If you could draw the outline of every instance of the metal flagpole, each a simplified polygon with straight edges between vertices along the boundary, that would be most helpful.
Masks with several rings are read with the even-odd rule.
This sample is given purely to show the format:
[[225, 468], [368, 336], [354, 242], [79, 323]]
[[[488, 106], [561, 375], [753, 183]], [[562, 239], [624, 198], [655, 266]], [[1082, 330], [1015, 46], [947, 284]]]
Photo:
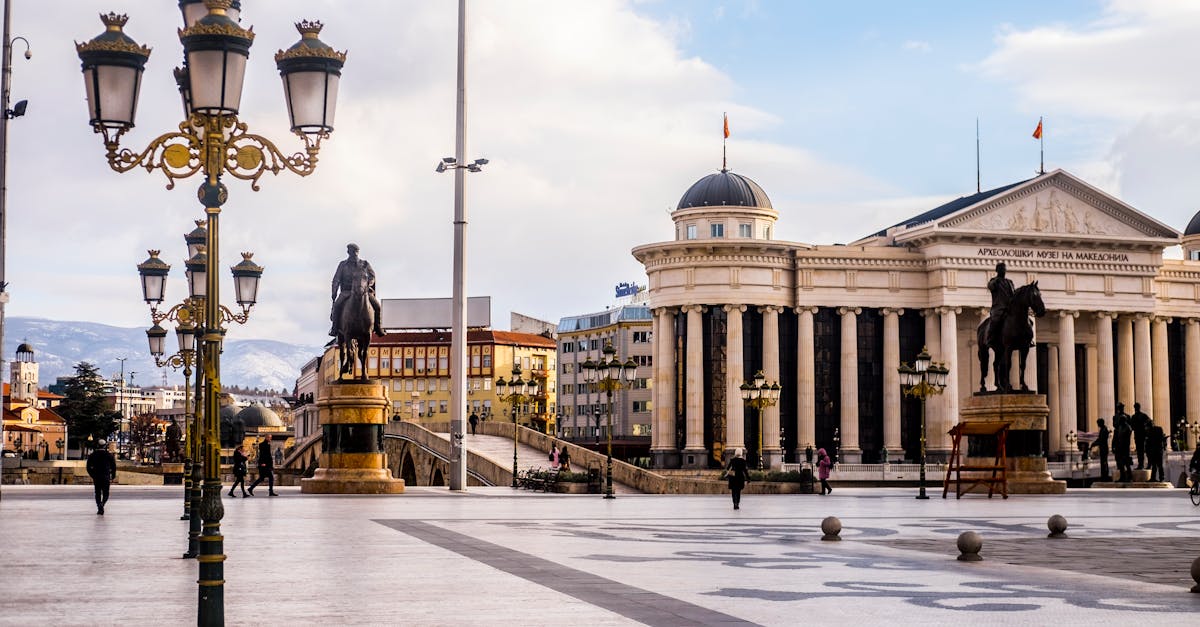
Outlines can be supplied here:
[[976, 123], [976, 150], [977, 172], [977, 193], [981, 193], [981, 175], [980, 152], [980, 143], [979, 120], [977, 116]]
[[1039, 131], [1038, 137], [1039, 141], [1040, 163], [1039, 174], [1045, 174], [1044, 163], [1044, 130], [1042, 117], [1039, 117], [1039, 123], [1038, 127]]
[[467, 309], [465, 268], [466, 262], [466, 226], [465, 189], [465, 157], [466, 131], [465, 44], [466, 0], [458, 0], [456, 125], [455, 170], [455, 190], [453, 260], [452, 328], [451, 373], [452, 382], [451, 437], [452, 454], [449, 482], [451, 491], [462, 491], [466, 489], [467, 467], [467, 457], [463, 439], [465, 431], [467, 335], [466, 318]]

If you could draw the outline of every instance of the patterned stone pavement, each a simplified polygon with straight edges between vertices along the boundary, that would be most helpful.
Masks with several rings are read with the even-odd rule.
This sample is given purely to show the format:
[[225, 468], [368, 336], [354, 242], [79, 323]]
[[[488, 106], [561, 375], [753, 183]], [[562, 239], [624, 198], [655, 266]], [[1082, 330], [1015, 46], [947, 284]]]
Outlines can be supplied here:
[[[1073, 491], [1066, 496], [916, 501], [910, 489], [836, 489], [834, 495], [745, 496], [740, 511], [732, 510], [727, 496], [623, 495], [611, 500], [483, 487], [455, 495], [442, 488], [414, 488], [396, 497], [312, 496], [285, 487], [278, 498], [225, 499], [225, 613], [229, 624], [578, 625], [793, 625], [814, 622], [825, 625], [1099, 624], [1190, 625], [1200, 613], [1200, 594], [1190, 594], [1186, 568], [1200, 553], [1198, 513], [1181, 490]], [[176, 488], [117, 485], [104, 517], [95, 516], [87, 486], [5, 486], [0, 515], [0, 625], [149, 623], [169, 625], [195, 623], [196, 563], [178, 558], [187, 541]], [[955, 537], [965, 529], [984, 535], [983, 562], [956, 562]], [[820, 542], [820, 520], [834, 514], [844, 522], [843, 542]], [[1056, 512], [1069, 518], [1068, 540], [1046, 540], [1045, 519]]]

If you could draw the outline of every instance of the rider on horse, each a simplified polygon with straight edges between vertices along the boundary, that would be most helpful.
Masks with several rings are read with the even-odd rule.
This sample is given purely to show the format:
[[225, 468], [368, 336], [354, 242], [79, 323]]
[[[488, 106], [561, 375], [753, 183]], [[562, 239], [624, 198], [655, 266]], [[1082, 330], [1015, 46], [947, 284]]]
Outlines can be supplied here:
[[992, 298], [990, 314], [989, 336], [987, 340], [987, 345], [1003, 345], [1003, 332], [1004, 322], [1014, 291], [1014, 286], [1011, 280], [1006, 277], [1006, 265], [1003, 261], [996, 264], [996, 275], [989, 280], [987, 286]]
[[342, 311], [356, 282], [366, 280], [370, 306], [374, 315], [374, 333], [378, 336], [386, 335], [381, 327], [381, 305], [375, 295], [376, 282], [375, 273], [368, 261], [358, 258], [359, 247], [353, 243], [348, 243], [347, 248], [348, 258], [340, 262], [332, 281], [332, 293], [333, 303], [331, 315], [332, 326], [329, 335], [336, 337], [338, 333], [337, 325]]

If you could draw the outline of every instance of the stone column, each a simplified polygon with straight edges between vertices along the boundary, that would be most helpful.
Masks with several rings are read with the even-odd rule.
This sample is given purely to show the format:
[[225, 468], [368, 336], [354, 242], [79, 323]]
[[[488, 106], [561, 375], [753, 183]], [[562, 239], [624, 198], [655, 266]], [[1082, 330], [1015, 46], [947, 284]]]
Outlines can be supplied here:
[[[763, 317], [763, 350], [762, 361], [764, 374], [767, 381], [779, 382], [780, 373], [779, 354], [779, 315], [783, 308], [779, 306], [763, 306], [758, 309]], [[780, 443], [780, 408], [778, 404], [764, 409], [762, 430], [764, 440], [763, 445], [764, 463], [768, 468], [779, 469], [783, 461], [782, 450]]]
[[[1162, 427], [1169, 441], [1171, 430], [1168, 345], [1168, 331], [1167, 327], [1172, 318], [1159, 316], [1154, 318], [1152, 324], [1152, 392], [1153, 404], [1156, 409], [1154, 413], [1147, 412], [1151, 417], [1155, 425]], [[1194, 393], [1200, 393], [1199, 389]]]
[[1059, 311], [1059, 353], [1058, 357], [1059, 367], [1059, 418], [1056, 432], [1051, 432], [1049, 452], [1053, 453], [1066, 450], [1065, 434], [1069, 431], [1077, 431], [1077, 398], [1075, 346], [1075, 322], [1078, 312], [1072, 311]]
[[1052, 343], [1048, 347], [1048, 383], [1047, 398], [1049, 409], [1047, 420], [1047, 433], [1048, 445], [1046, 453], [1049, 459], [1062, 446], [1056, 443], [1062, 436], [1061, 406], [1062, 407], [1060, 390], [1061, 386], [1061, 380], [1059, 376], [1060, 360], [1059, 344]]
[[[1112, 321], [1115, 315], [1110, 312], [1097, 312], [1096, 317], [1097, 357], [1097, 413], [1099, 417], [1104, 419], [1109, 429], [1113, 429], [1112, 418], [1115, 413], [1115, 401], [1114, 377]], [[1089, 424], [1089, 431], [1095, 426]]]
[[1117, 391], [1116, 402], [1124, 404], [1126, 413], [1131, 413], [1135, 395], [1134, 374], [1133, 322], [1130, 316], [1117, 316], [1117, 361], [1116, 365]]
[[1033, 340], [1034, 344], [1030, 349], [1027, 359], [1025, 378], [1024, 382], [1030, 391], [1037, 393], [1041, 392], [1038, 388], [1038, 366], [1036, 342], [1037, 342], [1037, 317], [1031, 317], [1030, 320], [1034, 336]]
[[903, 315], [903, 309], [883, 308], [881, 312], [883, 316], [884, 327], [883, 338], [883, 414], [884, 446], [889, 452], [889, 459], [903, 459], [903, 451], [901, 443], [901, 394], [898, 369], [901, 360], [899, 348], [899, 315]]
[[652, 353], [652, 358], [654, 373], [654, 427], [652, 433], [652, 463], [655, 468], [670, 468], [677, 467], [679, 462], [675, 439], [675, 327], [675, 314], [671, 308], [657, 308], [655, 312], [655, 347]]
[[861, 461], [861, 452], [859, 440], [857, 342], [857, 315], [862, 312], [860, 308], [848, 307], [839, 307], [838, 312], [841, 317], [840, 372], [840, 449], [837, 461], [856, 464]]
[[[1186, 407], [1187, 419], [1189, 423], [1200, 420], [1200, 320], [1193, 318], [1186, 320], [1185, 361], [1187, 394]], [[1196, 437], [1189, 429], [1187, 435], [1190, 450], [1195, 450], [1197, 443]]]
[[[1142, 411], [1153, 417], [1155, 413], [1153, 390], [1153, 372], [1151, 347], [1150, 314], [1139, 313], [1134, 320], [1134, 403], [1140, 403]], [[1132, 407], [1128, 407], [1126, 412], [1133, 414]]]
[[802, 451], [809, 446], [815, 447], [815, 350], [813, 317], [818, 309], [814, 307], [799, 307], [795, 309], [798, 321], [797, 372], [797, 448]]
[[[936, 396], [927, 400], [925, 410], [926, 414], [927, 458], [936, 460], [943, 460], [948, 456], [948, 451], [939, 451], [935, 456], [934, 451], [934, 444], [937, 440], [937, 433], [947, 431], [950, 426], [945, 426], [942, 420], [943, 410], [943, 405]], [[936, 309], [928, 309], [921, 312], [925, 320], [925, 341], [923, 347], [932, 357], [937, 358], [941, 355], [940, 327], [940, 319]]]
[[929, 433], [930, 448], [939, 451], [949, 452], [951, 448], [951, 441], [947, 431], [959, 421], [960, 388], [958, 362], [957, 329], [957, 314], [961, 312], [961, 308], [944, 307], [939, 309], [940, 317], [940, 354], [931, 353], [935, 361], [941, 361], [949, 371], [946, 387], [941, 396], [941, 424], [938, 431]]
[[682, 308], [687, 315], [686, 380], [686, 434], [682, 465], [689, 468], [701, 468], [707, 466], [707, 457], [704, 445], [704, 416], [703, 405], [704, 401], [703, 382], [703, 324], [702, 317], [705, 307], [701, 305], [689, 305]]
[[746, 305], [726, 305], [722, 308], [727, 314], [726, 355], [726, 429], [724, 458], [726, 462], [731, 458], [735, 450], [746, 448], [744, 429], [745, 406], [740, 393], [740, 386], [746, 381], [743, 351], [743, 314], [746, 310]]

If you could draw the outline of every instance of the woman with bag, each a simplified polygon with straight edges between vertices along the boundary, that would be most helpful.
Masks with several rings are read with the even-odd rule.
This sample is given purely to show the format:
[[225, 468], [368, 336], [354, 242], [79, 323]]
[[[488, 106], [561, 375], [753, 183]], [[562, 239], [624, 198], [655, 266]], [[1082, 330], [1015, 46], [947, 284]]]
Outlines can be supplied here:
[[824, 448], [822, 448], [817, 451], [818, 457], [818, 477], [821, 483], [822, 495], [828, 494], [832, 492], [832, 488], [828, 485], [828, 480], [830, 473], [831, 461]]
[[240, 445], [234, 450], [232, 471], [235, 479], [234, 483], [230, 486], [229, 496], [236, 497], [233, 490], [240, 485], [243, 497], [247, 496], [245, 485], [245, 478], [248, 471], [248, 457], [245, 452], [243, 445]]
[[744, 487], [749, 481], [749, 477], [742, 449], [737, 449], [726, 471], [725, 476], [732, 494], [733, 505], [733, 509], [737, 510], [740, 509], [740, 501], [741, 493]]

